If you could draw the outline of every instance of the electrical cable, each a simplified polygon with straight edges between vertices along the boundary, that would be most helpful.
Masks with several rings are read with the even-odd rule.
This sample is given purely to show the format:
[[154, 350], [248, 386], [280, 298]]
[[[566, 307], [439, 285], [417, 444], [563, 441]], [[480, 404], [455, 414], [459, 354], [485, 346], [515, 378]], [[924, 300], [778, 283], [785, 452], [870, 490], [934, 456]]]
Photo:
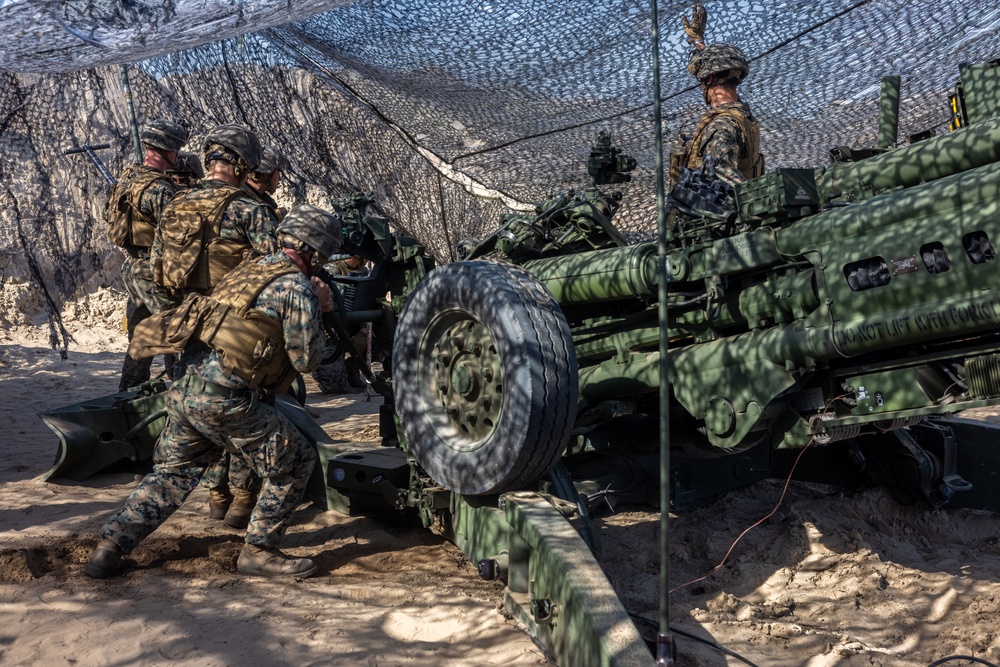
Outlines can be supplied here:
[[[733, 550], [742, 538], [753, 529], [760, 525], [776, 513], [783, 501], [795, 470], [802, 456], [814, 441], [812, 437], [809, 442], [800, 450], [790, 470], [777, 503], [769, 513], [743, 531], [733, 542], [720, 562], [709, 572], [701, 577], [694, 579], [670, 589], [671, 593], [708, 578], [720, 570], [727, 561]], [[843, 394], [833, 398], [827, 403], [822, 412], [826, 412], [833, 403], [848, 396], [850, 394]]]
[[745, 535], [775, 514], [782, 503], [792, 478], [792, 476], [803, 454], [813, 442], [811, 439], [810, 442], [799, 452], [786, 480], [780, 496], [777, 503], [769, 513], [747, 528], [735, 539], [720, 562], [707, 574], [674, 587], [669, 591], [671, 593], [695, 583], [702, 581], [713, 575], [723, 567], [735, 547]]
[[[748, 659], [732, 650], [728, 649], [713, 641], [687, 632], [671, 626], [669, 629], [673, 633], [703, 644], [724, 654], [732, 657], [742, 662], [750, 667], [759, 667]], [[640, 615], [629, 613], [631, 619], [652, 627], [656, 626], [655, 622], [650, 619]]]
[[1000, 667], [994, 663], [983, 659], [964, 655], [951, 655], [933, 662], [927, 667], [936, 667], [950, 661], [959, 660], [964, 660], [991, 667]]

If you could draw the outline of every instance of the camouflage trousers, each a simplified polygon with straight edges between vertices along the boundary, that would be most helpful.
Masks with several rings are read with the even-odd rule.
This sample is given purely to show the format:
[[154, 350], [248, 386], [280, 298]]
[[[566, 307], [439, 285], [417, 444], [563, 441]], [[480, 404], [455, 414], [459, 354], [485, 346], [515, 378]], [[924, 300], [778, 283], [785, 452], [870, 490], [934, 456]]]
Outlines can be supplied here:
[[167, 422], [154, 451], [154, 470], [142, 480], [121, 509], [107, 521], [100, 531], [102, 537], [115, 543], [127, 554], [174, 513], [197, 485], [208, 468], [219, 461], [223, 451], [228, 451], [234, 459], [241, 458], [262, 480], [262, 487], [244, 538], [248, 544], [269, 547], [278, 547], [294, 511], [300, 503], [316, 460], [316, 452], [289, 420], [272, 406], [245, 396], [230, 398], [206, 395], [190, 389], [201, 380], [188, 374], [170, 389], [167, 399]]
[[210, 489], [222, 489], [231, 487], [258, 493], [262, 484], [261, 479], [250, 467], [242, 456], [235, 456], [225, 451], [221, 458], [207, 470], [202, 479], [202, 483]]
[[[122, 278], [128, 297], [126, 308], [126, 323], [128, 338], [130, 342], [136, 326], [151, 315], [161, 310], [157, 297], [157, 287], [152, 279], [148, 256], [141, 255], [137, 257], [127, 256], [122, 268]], [[123, 391], [149, 380], [152, 358], [137, 360], [133, 359], [126, 354], [124, 361], [118, 390]], [[176, 359], [172, 354], [164, 357], [164, 365], [170, 372], [176, 363]]]

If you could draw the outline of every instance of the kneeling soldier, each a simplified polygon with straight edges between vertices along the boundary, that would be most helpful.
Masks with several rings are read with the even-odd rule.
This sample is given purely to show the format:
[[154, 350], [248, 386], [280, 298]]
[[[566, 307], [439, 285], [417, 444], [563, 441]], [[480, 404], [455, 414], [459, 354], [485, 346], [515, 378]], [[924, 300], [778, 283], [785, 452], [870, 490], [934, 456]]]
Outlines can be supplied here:
[[243, 459], [264, 481], [249, 523], [244, 546], [237, 563], [238, 571], [249, 574], [308, 577], [317, 569], [310, 559], [286, 557], [277, 547], [302, 496], [316, 459], [315, 451], [287, 418], [273, 406], [275, 393], [284, 392], [299, 373], [309, 372], [321, 362], [325, 344], [320, 314], [334, 309], [329, 287], [310, 274], [340, 248], [343, 239], [339, 217], [309, 204], [293, 209], [277, 229], [281, 252], [244, 262], [223, 279], [210, 296], [190, 293], [179, 307], [148, 319], [138, 329], [129, 353], [138, 357], [182, 349], [186, 375], [169, 390], [167, 422], [155, 449], [153, 471], [142, 480], [121, 510], [109, 519], [100, 531], [102, 538], [83, 570], [90, 576], [101, 579], [121, 573], [127, 555], [181, 505], [207, 470], [226, 451]]

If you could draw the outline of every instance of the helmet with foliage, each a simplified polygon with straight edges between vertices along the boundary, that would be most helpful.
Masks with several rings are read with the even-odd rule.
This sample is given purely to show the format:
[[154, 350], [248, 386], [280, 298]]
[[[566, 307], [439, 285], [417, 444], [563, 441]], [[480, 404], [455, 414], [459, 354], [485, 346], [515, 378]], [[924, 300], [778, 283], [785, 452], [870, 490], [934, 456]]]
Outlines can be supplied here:
[[189, 137], [188, 130], [183, 125], [164, 119], [156, 119], [146, 125], [140, 134], [140, 142], [146, 146], [170, 152], [176, 152], [186, 143]]
[[266, 176], [272, 174], [277, 170], [286, 170], [288, 166], [288, 162], [282, 153], [271, 145], [264, 145], [262, 148], [261, 159], [255, 173]]
[[[343, 240], [341, 221], [339, 215], [311, 204], [300, 204], [287, 213], [276, 229], [277, 237], [284, 247], [313, 250], [319, 257], [316, 261], [320, 264], [325, 263], [328, 258], [340, 250]], [[291, 237], [296, 243], [291, 242], [287, 237]]]
[[235, 123], [231, 123], [218, 126], [209, 132], [204, 139], [202, 148], [206, 165], [211, 160], [224, 160], [237, 167], [242, 174], [249, 174], [257, 170], [261, 160], [262, 147], [257, 135], [246, 127]]
[[199, 157], [192, 153], [179, 153], [176, 161], [171, 169], [167, 170], [167, 174], [175, 174], [188, 175], [196, 179], [200, 179], [204, 178], [204, 172]]
[[749, 72], [749, 62], [741, 50], [733, 45], [721, 43], [710, 45], [700, 51], [695, 53], [688, 66], [689, 71], [704, 87], [713, 75], [723, 75], [728, 72], [728, 78], [736, 78], [738, 83], [743, 81]]

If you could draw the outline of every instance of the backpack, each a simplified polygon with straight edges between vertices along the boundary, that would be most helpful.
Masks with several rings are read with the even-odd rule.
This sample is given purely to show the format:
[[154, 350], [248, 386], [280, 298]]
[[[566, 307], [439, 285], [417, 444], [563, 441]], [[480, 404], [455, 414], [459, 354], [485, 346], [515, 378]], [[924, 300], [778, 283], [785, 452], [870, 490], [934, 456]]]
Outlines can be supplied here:
[[239, 264], [248, 245], [244, 242], [220, 238], [222, 216], [230, 202], [243, 192], [230, 184], [217, 187], [185, 190], [174, 197], [165, 209], [160, 225], [162, 247], [160, 256], [156, 259], [153, 270], [154, 282], [175, 292], [186, 290], [210, 290], [224, 274]]
[[105, 210], [105, 215], [108, 225], [108, 237], [115, 245], [125, 248], [133, 246], [148, 247], [152, 245], [155, 233], [155, 221], [149, 220], [141, 213], [140, 202], [142, 195], [149, 186], [159, 179], [167, 180], [163, 173], [152, 169], [144, 169], [139, 165], [128, 165], [111, 189]]

